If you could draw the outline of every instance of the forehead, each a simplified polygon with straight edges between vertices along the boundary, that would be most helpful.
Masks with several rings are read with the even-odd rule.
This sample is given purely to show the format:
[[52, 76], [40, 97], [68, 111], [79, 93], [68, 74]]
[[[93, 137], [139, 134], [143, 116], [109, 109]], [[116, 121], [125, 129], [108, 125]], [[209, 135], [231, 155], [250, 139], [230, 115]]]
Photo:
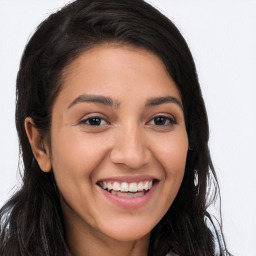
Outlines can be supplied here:
[[66, 66], [62, 72], [62, 83], [63, 85], [67, 84], [67, 80], [78, 73], [82, 69], [86, 69], [91, 72], [95, 68], [94, 64], [98, 64], [98, 68], [102, 68], [111, 70], [115, 67], [114, 63], [119, 60], [119, 69], [123, 68], [124, 70], [129, 68], [129, 64], [133, 66], [136, 65], [137, 70], [140, 65], [142, 69], [145, 64], [145, 62], [150, 63], [156, 66], [157, 65], [162, 68], [166, 75], [170, 76], [164, 64], [160, 58], [154, 53], [145, 48], [136, 46], [129, 44], [125, 44], [110, 42], [112, 43], [104, 43], [93, 47], [88, 50], [86, 50], [80, 54], [70, 64]]
[[132, 97], [136, 97], [143, 94], [145, 96], [152, 97], [152, 93], [161, 95], [153, 95], [155, 96], [163, 96], [163, 94], [173, 94], [175, 96], [180, 98], [179, 92], [175, 83], [167, 71], [165, 66], [160, 58], [155, 54], [143, 48], [128, 45], [112, 44], [104, 44], [93, 48], [82, 53], [62, 71], [62, 91], [67, 91], [69, 96], [77, 97], [77, 93], [103, 94], [109, 96], [119, 97], [121, 91], [126, 91], [130, 93], [124, 96], [134, 95]]

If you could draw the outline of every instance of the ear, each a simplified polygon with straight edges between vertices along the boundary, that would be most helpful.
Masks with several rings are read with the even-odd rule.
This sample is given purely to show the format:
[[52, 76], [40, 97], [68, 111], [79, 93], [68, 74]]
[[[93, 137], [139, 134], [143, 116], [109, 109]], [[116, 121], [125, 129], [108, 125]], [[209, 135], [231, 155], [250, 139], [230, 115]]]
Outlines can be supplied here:
[[44, 139], [38, 128], [36, 128], [33, 121], [31, 117], [27, 117], [25, 120], [25, 127], [26, 133], [30, 143], [33, 153], [33, 154], [39, 165], [42, 171], [46, 172], [50, 172], [51, 170], [51, 164], [49, 143], [46, 142], [46, 139]]

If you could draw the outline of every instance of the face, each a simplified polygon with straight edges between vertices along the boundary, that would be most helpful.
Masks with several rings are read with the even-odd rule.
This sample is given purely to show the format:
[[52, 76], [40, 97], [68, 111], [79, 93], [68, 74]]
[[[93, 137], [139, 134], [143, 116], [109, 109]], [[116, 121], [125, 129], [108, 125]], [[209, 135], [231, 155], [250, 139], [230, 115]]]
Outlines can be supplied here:
[[62, 89], [53, 106], [51, 134], [51, 164], [60, 193], [66, 226], [82, 230], [96, 236], [112, 238], [121, 241], [129, 241], [138, 239], [148, 234], [164, 215], [171, 205], [179, 189], [183, 178], [188, 147], [188, 140], [185, 125], [180, 95], [174, 82], [167, 72], [161, 60], [155, 55], [143, 49], [125, 46], [109, 45], [102, 45], [85, 52], [76, 59], [64, 70]]

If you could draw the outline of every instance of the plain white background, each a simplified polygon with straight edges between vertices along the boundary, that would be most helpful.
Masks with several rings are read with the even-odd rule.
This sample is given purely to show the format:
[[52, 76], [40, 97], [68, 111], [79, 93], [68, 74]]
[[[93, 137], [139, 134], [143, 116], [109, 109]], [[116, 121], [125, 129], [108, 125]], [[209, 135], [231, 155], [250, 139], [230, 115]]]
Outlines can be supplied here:
[[[222, 200], [223, 228], [229, 250], [236, 256], [256, 255], [255, 245], [256, 241], [256, 168], [254, 163], [256, 156], [256, 88], [256, 1], [244, 0], [221, 0], [217, 1], [193, 0], [150, 0], [149, 2], [158, 8], [176, 24], [183, 34], [189, 45], [195, 60], [208, 113], [210, 126], [210, 148], [212, 157], [220, 183]], [[19, 180], [17, 172], [18, 160], [18, 147], [14, 116], [15, 106], [15, 81], [21, 55], [26, 43], [38, 24], [51, 13], [68, 2], [67, 0], [0, 0], [0, 114], [1, 118], [0, 133], [0, 206], [6, 201], [15, 190]]]

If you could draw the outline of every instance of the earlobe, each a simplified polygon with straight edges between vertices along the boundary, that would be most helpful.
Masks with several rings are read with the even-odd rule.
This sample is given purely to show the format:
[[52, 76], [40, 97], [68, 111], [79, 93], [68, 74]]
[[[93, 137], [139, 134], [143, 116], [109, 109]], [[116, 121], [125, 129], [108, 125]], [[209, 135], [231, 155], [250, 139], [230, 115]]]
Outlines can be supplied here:
[[42, 171], [46, 172], [50, 172], [51, 171], [51, 167], [50, 152], [48, 142], [47, 144], [39, 130], [35, 126], [32, 118], [28, 116], [25, 120], [25, 127], [26, 133], [32, 149], [34, 156], [38, 163]]

